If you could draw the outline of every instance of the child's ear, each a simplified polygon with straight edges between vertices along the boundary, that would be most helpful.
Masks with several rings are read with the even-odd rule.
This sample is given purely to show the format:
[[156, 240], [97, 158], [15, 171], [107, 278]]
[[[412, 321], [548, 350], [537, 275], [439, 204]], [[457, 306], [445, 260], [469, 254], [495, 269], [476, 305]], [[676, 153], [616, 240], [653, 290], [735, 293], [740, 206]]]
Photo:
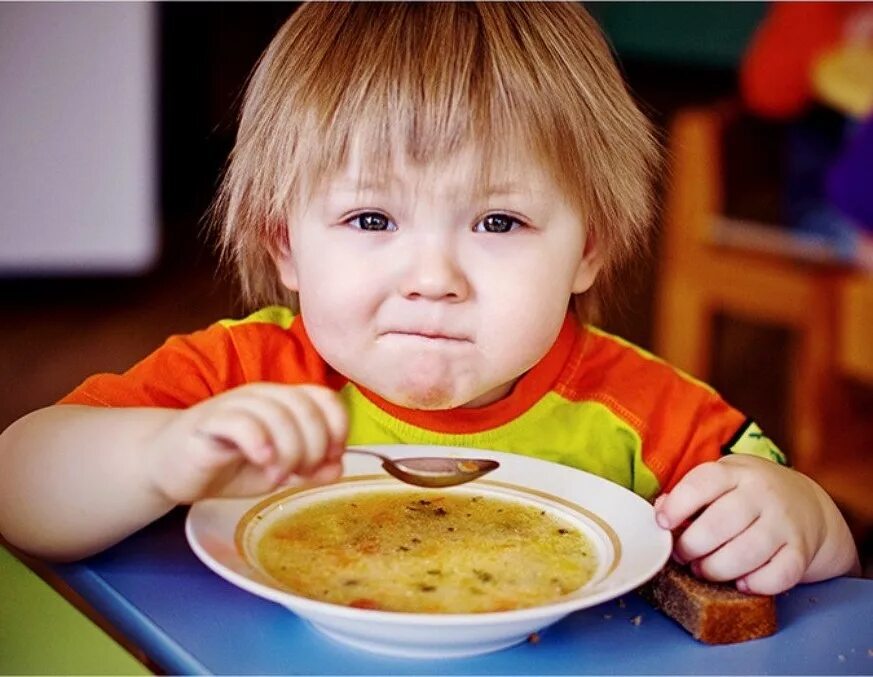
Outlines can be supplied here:
[[282, 242], [272, 244], [270, 253], [272, 257], [281, 281], [284, 287], [291, 291], [299, 291], [299, 283], [296, 265], [290, 244], [287, 240]]
[[573, 281], [572, 292], [576, 294], [584, 293], [590, 289], [602, 267], [603, 259], [602, 261], [601, 251], [596, 238], [592, 233], [589, 233], [586, 238], [582, 256]]

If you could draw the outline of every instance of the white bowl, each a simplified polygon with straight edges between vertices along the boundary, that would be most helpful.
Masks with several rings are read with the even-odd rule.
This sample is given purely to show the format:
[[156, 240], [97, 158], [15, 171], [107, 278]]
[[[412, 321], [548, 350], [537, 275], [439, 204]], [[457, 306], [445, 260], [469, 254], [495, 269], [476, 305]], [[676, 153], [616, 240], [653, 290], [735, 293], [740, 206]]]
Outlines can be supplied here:
[[371, 446], [391, 457], [416, 456], [447, 456], [493, 458], [502, 465], [483, 479], [449, 490], [531, 504], [575, 525], [596, 548], [598, 566], [592, 579], [581, 588], [549, 604], [516, 610], [473, 614], [424, 614], [360, 609], [318, 601], [293, 594], [282, 587], [259, 566], [253, 550], [261, 535], [276, 520], [311, 503], [365, 491], [408, 490], [412, 488], [382, 473], [377, 460], [350, 454], [346, 457], [344, 478], [337, 483], [309, 489], [286, 489], [270, 496], [250, 499], [212, 499], [199, 502], [190, 508], [185, 531], [193, 551], [210, 569], [241, 588], [282, 605], [312, 623], [321, 632], [341, 642], [369, 651], [409, 658], [451, 658], [486, 653], [519, 643], [570, 613], [620, 596], [648, 580], [665, 564], [671, 549], [671, 534], [655, 525], [653, 507], [630, 491], [597, 476], [554, 463], [518, 455], [475, 449], [413, 445]]

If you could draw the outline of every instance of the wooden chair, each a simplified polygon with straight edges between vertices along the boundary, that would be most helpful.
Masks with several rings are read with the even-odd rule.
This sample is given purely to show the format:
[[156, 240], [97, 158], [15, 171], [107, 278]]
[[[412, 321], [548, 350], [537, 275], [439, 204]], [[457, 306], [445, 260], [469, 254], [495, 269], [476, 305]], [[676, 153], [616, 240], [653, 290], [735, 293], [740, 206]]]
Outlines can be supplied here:
[[717, 314], [788, 328], [792, 337], [789, 359], [786, 447], [795, 468], [812, 476], [867, 523], [873, 525], [873, 471], [873, 435], [869, 438], [865, 456], [843, 460], [829, 444], [830, 425], [840, 420], [844, 405], [838, 382], [844, 372], [873, 382], [873, 277], [851, 270], [826, 248], [799, 240], [785, 230], [724, 216], [722, 134], [739, 113], [736, 106], [725, 104], [706, 108], [679, 111], [669, 130], [670, 177], [666, 196], [655, 319], [655, 351], [671, 363], [706, 381], [712, 373], [714, 319]]

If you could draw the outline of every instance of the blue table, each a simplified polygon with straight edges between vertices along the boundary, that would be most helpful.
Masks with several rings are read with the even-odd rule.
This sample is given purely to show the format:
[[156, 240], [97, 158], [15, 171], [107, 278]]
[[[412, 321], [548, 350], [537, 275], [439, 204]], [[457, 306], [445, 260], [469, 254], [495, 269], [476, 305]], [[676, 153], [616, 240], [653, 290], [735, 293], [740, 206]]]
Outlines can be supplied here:
[[800, 586], [778, 597], [779, 632], [772, 637], [736, 645], [710, 646], [698, 643], [679, 626], [655, 610], [635, 594], [572, 615], [543, 632], [539, 644], [526, 644], [481, 657], [422, 662], [383, 657], [336, 644], [282, 607], [236, 588], [201, 565], [183, 538], [184, 510], [178, 510], [101, 554], [78, 563], [52, 566], [53, 571], [124, 637], [144, 651], [159, 667], [168, 673], [389, 675], [400, 674], [470, 674], [873, 674], [873, 580], [841, 578], [819, 584]]

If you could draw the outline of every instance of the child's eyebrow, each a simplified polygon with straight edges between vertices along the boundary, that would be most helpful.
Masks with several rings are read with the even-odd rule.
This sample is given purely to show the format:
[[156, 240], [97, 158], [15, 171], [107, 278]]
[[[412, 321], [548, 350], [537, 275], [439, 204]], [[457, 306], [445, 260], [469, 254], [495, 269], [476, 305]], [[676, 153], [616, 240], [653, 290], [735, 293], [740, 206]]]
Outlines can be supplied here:
[[487, 196], [499, 196], [519, 194], [526, 194], [530, 192], [530, 188], [531, 187], [514, 182], [509, 182], [509, 183], [490, 185], [486, 186], [482, 193]]
[[[349, 178], [339, 178], [331, 184], [331, 189], [338, 192], [349, 193], [377, 193], [389, 190], [393, 187], [403, 185], [399, 180], [387, 181], [369, 180], [361, 181]], [[481, 197], [498, 197], [531, 193], [530, 186], [514, 182], [503, 183], [491, 185], [487, 184], [479, 189], [475, 187], [471, 190], [469, 185], [459, 186], [458, 190], [452, 191], [458, 194], [471, 192]]]
[[349, 193], [370, 192], [378, 192], [387, 190], [391, 188], [393, 182], [372, 180], [361, 181], [353, 178], [340, 178], [330, 183], [330, 188], [336, 191]]

